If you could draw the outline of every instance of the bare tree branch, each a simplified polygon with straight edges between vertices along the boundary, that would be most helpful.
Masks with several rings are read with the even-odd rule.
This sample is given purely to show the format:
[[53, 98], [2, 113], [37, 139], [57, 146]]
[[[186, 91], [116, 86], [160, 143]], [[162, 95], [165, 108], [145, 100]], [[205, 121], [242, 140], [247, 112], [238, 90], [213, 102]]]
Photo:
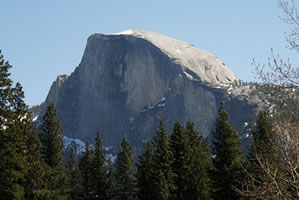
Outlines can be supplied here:
[[[287, 60], [280, 58], [280, 55], [275, 55], [273, 49], [271, 49], [271, 55], [268, 59], [268, 63], [267, 66], [265, 65], [258, 64], [254, 59], [252, 64], [255, 66], [255, 73], [258, 79], [262, 80], [265, 83], [273, 85], [292, 85], [299, 86], [299, 66], [293, 66], [288, 58]], [[289, 33], [285, 33], [286, 42], [288, 43], [287, 47], [291, 50], [295, 50], [298, 54], [299, 50], [299, 17], [297, 8], [298, 0], [295, 2], [294, 0], [288, 1], [283, 1], [279, 0], [278, 6], [281, 8], [283, 15], [281, 18], [284, 22], [292, 26]]]

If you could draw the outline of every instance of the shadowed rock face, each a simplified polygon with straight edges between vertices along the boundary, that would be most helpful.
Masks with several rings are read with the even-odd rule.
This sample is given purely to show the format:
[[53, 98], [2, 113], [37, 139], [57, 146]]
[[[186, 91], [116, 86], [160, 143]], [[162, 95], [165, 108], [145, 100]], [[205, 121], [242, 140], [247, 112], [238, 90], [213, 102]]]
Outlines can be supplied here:
[[172, 39], [162, 35], [146, 31], [135, 30], [123, 33], [111, 35], [95, 34], [89, 37], [81, 63], [70, 76], [59, 76], [52, 86], [45, 102], [42, 106], [42, 111], [51, 101], [56, 104], [58, 115], [66, 136], [79, 139], [93, 141], [97, 131], [101, 132], [105, 146], [118, 146], [123, 136], [128, 137], [134, 147], [138, 148], [146, 140], [152, 136], [160, 120], [164, 121], [170, 131], [172, 126], [177, 120], [183, 122], [189, 119], [193, 120], [198, 128], [205, 136], [209, 135], [214, 126], [218, 108], [221, 101], [226, 101], [228, 111], [232, 113], [231, 120], [234, 124], [239, 124], [244, 122], [255, 105], [251, 105], [236, 98], [228, 98], [225, 90], [221, 89], [223, 84], [232, 84], [238, 80], [230, 70], [217, 57], [186, 43]]

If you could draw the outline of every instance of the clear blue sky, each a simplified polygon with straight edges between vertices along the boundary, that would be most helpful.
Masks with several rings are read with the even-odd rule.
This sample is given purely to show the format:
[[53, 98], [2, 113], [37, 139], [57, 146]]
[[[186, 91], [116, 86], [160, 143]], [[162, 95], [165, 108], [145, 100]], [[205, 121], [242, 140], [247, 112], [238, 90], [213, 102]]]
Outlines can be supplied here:
[[94, 33], [115, 33], [130, 29], [144, 29], [158, 32], [177, 39], [185, 41], [210, 52], [221, 59], [240, 79], [247, 81], [255, 80], [252, 72], [254, 68], [251, 64], [253, 58], [266, 64], [272, 46], [279, 53], [287, 55], [289, 51], [284, 50], [285, 45], [284, 32], [289, 28], [278, 18], [281, 13], [276, 0], [228, 0], [224, 1], [220, 0], [133, 0], [58, 0], [44, 1], [36, 0], [16, 1], [12, 0], [8, 1], [3, 0], [0, 5], [1, 9], [0, 16], [0, 48], [4, 56], [13, 66], [11, 79], [15, 82], [19, 82], [23, 85], [25, 93], [25, 102], [31, 106], [40, 103], [45, 99], [49, 89], [56, 76], [62, 74], [70, 74], [80, 62], [88, 36]]

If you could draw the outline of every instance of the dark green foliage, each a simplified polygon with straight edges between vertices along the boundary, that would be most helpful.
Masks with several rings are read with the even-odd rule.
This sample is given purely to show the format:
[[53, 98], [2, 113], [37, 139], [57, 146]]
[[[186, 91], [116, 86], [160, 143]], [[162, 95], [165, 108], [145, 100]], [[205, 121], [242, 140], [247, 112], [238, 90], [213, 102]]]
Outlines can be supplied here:
[[221, 104], [216, 122], [216, 130], [212, 133], [213, 139], [213, 154], [216, 156], [213, 160], [213, 165], [215, 170], [213, 175], [215, 192], [214, 193], [215, 199], [222, 199], [227, 200], [231, 199], [232, 200], [239, 199], [239, 195], [231, 188], [236, 185], [241, 178], [243, 157], [242, 150], [239, 137], [233, 126], [229, 124], [228, 119], [228, 113], [224, 109], [223, 102]]
[[25, 199], [31, 199], [29, 200], [39, 199], [38, 196], [39, 196], [39, 192], [42, 188], [41, 187], [43, 181], [41, 177], [42, 177], [44, 173], [43, 164], [41, 159], [40, 150], [40, 141], [38, 136], [34, 125], [31, 119], [31, 117], [30, 113], [27, 113], [27, 117], [22, 120], [22, 129], [24, 133], [25, 137], [25, 141], [26, 149], [25, 154], [27, 162], [28, 172], [25, 177], [25, 183], [24, 181], [25, 191]]
[[145, 146], [145, 150], [143, 154], [139, 157], [139, 162], [137, 166], [138, 171], [137, 169], [138, 187], [139, 189], [138, 194], [138, 198], [144, 200], [151, 200], [156, 198], [156, 194], [153, 193], [153, 188], [154, 182], [152, 177], [155, 171], [153, 167], [153, 150], [150, 144], [146, 142]]
[[184, 127], [178, 122], [176, 122], [173, 128], [173, 132], [170, 136], [170, 145], [174, 160], [173, 161], [172, 165], [172, 169], [175, 175], [174, 178], [174, 183], [176, 188], [175, 193], [175, 198], [179, 200], [184, 199], [186, 198], [187, 192], [189, 185], [187, 185], [188, 174], [190, 165], [189, 166], [190, 161], [189, 157], [190, 150], [189, 141], [186, 134]]
[[114, 167], [112, 162], [109, 158], [107, 162], [108, 166], [107, 178], [106, 187], [106, 192], [105, 190], [107, 197], [107, 199], [115, 199], [116, 197], [115, 179], [115, 176]]
[[98, 132], [97, 133], [96, 138], [96, 142], [94, 152], [94, 156], [92, 162], [92, 174], [93, 174], [91, 182], [92, 186], [93, 196], [97, 198], [94, 199], [106, 199], [105, 191], [106, 189], [106, 180], [107, 172], [105, 156], [106, 155], [105, 150], [102, 144], [102, 140]]
[[134, 160], [132, 156], [132, 154], [131, 147], [126, 138], [123, 138], [120, 151], [117, 155], [116, 163], [116, 185], [117, 199], [124, 200], [131, 200], [136, 199], [137, 195], [137, 186], [136, 169], [134, 165]]
[[[156, 195], [155, 199], [160, 200], [167, 200], [171, 198], [172, 198], [170, 193], [169, 190], [169, 185], [163, 172], [162, 169], [160, 169], [155, 173], [157, 174], [153, 177], [156, 182], [155, 185], [156, 186], [155, 191], [156, 191], [155, 195]], [[173, 195], [173, 199], [174, 197], [176, 195]]]
[[172, 198], [171, 195], [174, 195], [174, 191], [175, 191], [173, 180], [174, 178], [174, 174], [171, 167], [172, 165], [173, 160], [173, 156], [169, 145], [166, 127], [164, 125], [161, 121], [160, 124], [153, 138], [152, 146], [153, 148], [153, 169], [155, 170], [153, 176], [153, 192], [157, 199], [165, 199]]
[[24, 141], [24, 136], [23, 136], [19, 126], [20, 122], [19, 121], [14, 124], [14, 121], [19, 119], [15, 112], [16, 109], [14, 97], [19, 98], [23, 98], [17, 96], [13, 94], [14, 88], [12, 88], [12, 81], [9, 79], [10, 73], [8, 72], [11, 66], [7, 61], [5, 61], [0, 51], [0, 123], [0, 156], [1, 160], [0, 165], [0, 196], [5, 199], [24, 199], [24, 190], [23, 183], [27, 172], [26, 165], [26, 161], [24, 155], [25, 144]]
[[37, 189], [39, 177], [33, 172], [33, 166], [39, 169], [34, 161], [39, 161], [39, 148], [34, 156], [30, 154], [35, 151], [35, 147], [40, 145], [35, 135], [35, 129], [31, 120], [31, 115], [23, 100], [24, 96], [21, 85], [18, 82], [15, 87], [12, 87], [12, 81], [9, 79], [10, 73], [8, 72], [11, 67], [8, 62], [5, 62], [0, 50], [0, 156], [1, 160], [0, 165], [0, 197], [4, 199], [28, 199], [29, 195], [34, 200], [32, 189]]
[[9, 74], [8, 72], [11, 67], [8, 62], [5, 62], [2, 55], [0, 55], [0, 134], [0, 156], [1, 160], [0, 165], [0, 195], [1, 199], [37, 199], [38, 193], [40, 191], [40, 187], [42, 170], [42, 164], [40, 160], [40, 145], [38, 137], [37, 137], [35, 128], [31, 119], [31, 114], [28, 110], [28, 106], [23, 102], [24, 94], [21, 86], [18, 82], [15, 87], [12, 87], [12, 82], [9, 78]]
[[173, 171], [175, 175], [174, 177], [175, 191], [175, 199], [211, 199], [211, 183], [209, 175], [212, 165], [208, 143], [202, 137], [194, 128], [194, 123], [188, 120], [185, 128], [178, 122], [175, 123], [173, 130], [173, 132], [170, 137], [170, 145], [174, 156], [174, 160], [172, 166]]
[[113, 187], [114, 187], [113, 178], [111, 177], [113, 174], [113, 169], [111, 163], [108, 165], [106, 161], [106, 152], [102, 144], [102, 140], [99, 134], [100, 133], [97, 133], [93, 159], [92, 162], [92, 173], [91, 182], [92, 190], [92, 194], [94, 197], [94, 199], [100, 199], [105, 200], [112, 199]]
[[43, 178], [44, 183], [41, 196], [46, 199], [56, 198], [57, 199], [67, 199], [66, 190], [66, 176], [64, 172], [65, 170], [63, 159], [63, 140], [62, 131], [60, 123], [57, 118], [56, 114], [56, 110], [54, 104], [50, 104], [47, 108], [45, 113], [43, 119], [40, 129], [41, 151], [41, 156], [45, 163], [45, 170], [46, 172]]
[[212, 162], [210, 150], [208, 141], [202, 137], [200, 133], [195, 130], [195, 126], [193, 122], [187, 121], [185, 129], [185, 134], [188, 139], [188, 145], [189, 147], [187, 151], [188, 155], [187, 159], [189, 168], [188, 169], [188, 179], [186, 180], [188, 187], [186, 195], [186, 199], [212, 199], [211, 197], [212, 185], [211, 180], [210, 173], [213, 167]]
[[0, 52], [0, 102], [1, 116], [0, 121], [2, 125], [5, 121], [5, 116], [10, 109], [11, 105], [11, 101], [12, 85], [12, 81], [9, 77], [10, 75], [9, 70], [10, 70], [12, 66], [8, 63], [10, 62], [4, 60], [4, 56], [1, 53], [1, 49]]
[[79, 169], [78, 163], [76, 157], [76, 153], [72, 148], [71, 152], [69, 160], [68, 160], [66, 165], [67, 181], [67, 187], [68, 199], [71, 200], [79, 200], [83, 199], [83, 193], [82, 178], [81, 173]]
[[82, 158], [80, 159], [79, 166], [82, 177], [83, 196], [86, 200], [92, 199], [92, 186], [91, 182], [92, 178], [92, 168], [93, 156], [93, 152], [90, 146], [89, 142], [86, 142], [85, 147], [85, 151], [83, 154]]
[[24, 133], [22, 129], [21, 114], [18, 118], [18, 112], [11, 110], [10, 114], [5, 116], [5, 122], [1, 128], [0, 138], [1, 142], [0, 153], [1, 160], [0, 169], [0, 196], [9, 199], [23, 199], [25, 191], [24, 190], [24, 184], [25, 178], [28, 172], [27, 159], [26, 161], [25, 152], [26, 150], [25, 137]]
[[40, 129], [41, 151], [41, 155], [45, 162], [47, 164], [51, 167], [55, 167], [61, 164], [63, 155], [63, 138], [62, 131], [60, 123], [57, 118], [56, 114], [56, 110], [54, 104], [51, 103], [47, 108], [47, 109], [43, 117], [42, 125], [41, 125]]
[[[261, 187], [262, 195], [269, 197], [274, 197], [277, 199], [281, 199], [277, 196], [278, 189], [270, 189], [271, 185], [273, 185], [273, 175], [275, 172], [275, 180], [277, 184], [274, 188], [278, 188], [285, 195], [287, 186], [283, 184], [285, 180], [281, 180], [284, 176], [283, 161], [281, 153], [279, 151], [278, 142], [274, 128], [267, 114], [263, 112], [264, 113], [260, 113], [256, 128], [253, 132], [253, 139], [250, 150], [248, 156], [248, 166], [247, 171], [250, 175], [249, 180], [251, 180], [251, 186], [255, 188]], [[266, 172], [270, 172], [271, 176]]]
[[281, 159], [280, 154], [278, 150], [278, 143], [277, 139], [275, 135], [274, 128], [269, 118], [265, 112], [261, 113], [257, 122], [257, 126], [252, 135], [253, 135], [253, 139], [251, 147], [249, 153], [248, 158], [249, 162], [255, 163], [258, 160], [255, 158], [259, 157], [268, 163], [271, 163], [271, 165], [275, 165], [277, 167], [280, 163]]

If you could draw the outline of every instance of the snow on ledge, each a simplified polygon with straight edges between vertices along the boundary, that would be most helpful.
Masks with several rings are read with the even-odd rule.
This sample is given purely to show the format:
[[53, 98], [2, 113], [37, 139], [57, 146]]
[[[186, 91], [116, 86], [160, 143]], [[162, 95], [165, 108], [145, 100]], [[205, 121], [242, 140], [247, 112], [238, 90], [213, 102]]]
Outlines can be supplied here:
[[135, 32], [131, 29], [129, 30], [123, 31], [118, 33], [112, 34], [115, 35], [130, 35], [134, 33]]

